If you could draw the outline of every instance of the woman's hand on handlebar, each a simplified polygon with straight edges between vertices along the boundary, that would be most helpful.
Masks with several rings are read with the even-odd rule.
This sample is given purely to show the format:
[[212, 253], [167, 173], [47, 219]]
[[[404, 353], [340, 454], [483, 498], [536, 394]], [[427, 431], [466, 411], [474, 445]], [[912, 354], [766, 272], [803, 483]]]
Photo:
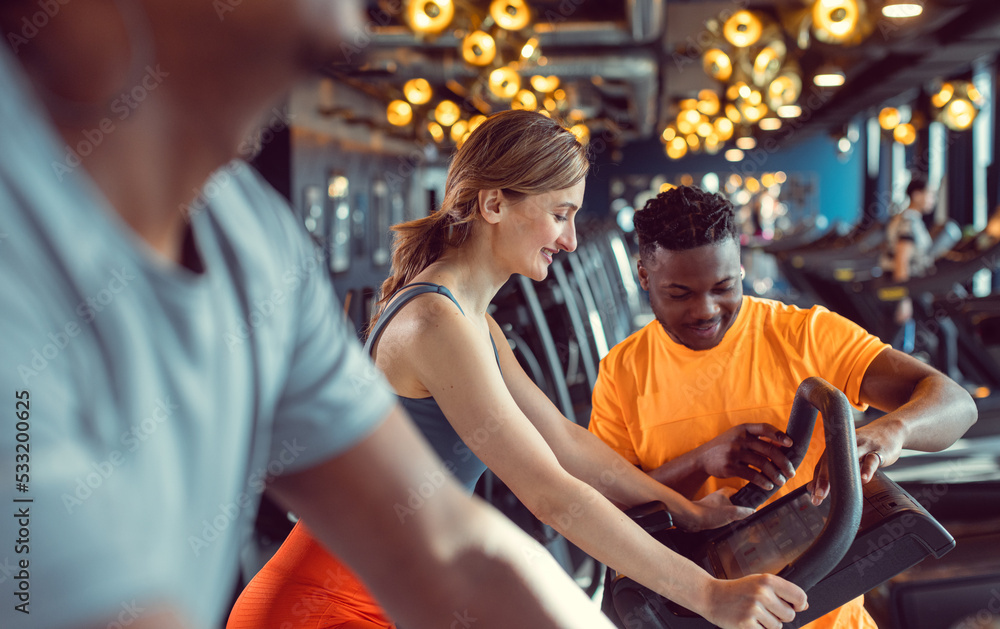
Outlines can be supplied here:
[[734, 426], [701, 446], [700, 460], [706, 474], [720, 478], [743, 478], [765, 490], [769, 490], [776, 486], [782, 486], [795, 472], [793, 465], [785, 455], [781, 448], [791, 446], [793, 441], [784, 433], [767, 423], [748, 423]]
[[719, 627], [726, 629], [758, 629], [762, 626], [767, 629], [780, 629], [783, 623], [793, 621], [796, 613], [808, 608], [806, 593], [793, 583], [771, 574], [758, 574], [735, 580], [714, 580], [710, 588], [708, 610], [694, 610]]
[[737, 491], [732, 488], [722, 488], [699, 500], [693, 502], [693, 522], [683, 524], [685, 529], [694, 531], [721, 527], [732, 522], [749, 516], [754, 512], [753, 508], [734, 506], [729, 498]]

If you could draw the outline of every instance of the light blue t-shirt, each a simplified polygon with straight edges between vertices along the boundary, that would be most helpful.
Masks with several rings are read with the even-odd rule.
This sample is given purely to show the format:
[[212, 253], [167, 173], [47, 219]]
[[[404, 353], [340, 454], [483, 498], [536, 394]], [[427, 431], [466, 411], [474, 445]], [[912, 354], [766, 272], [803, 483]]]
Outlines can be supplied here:
[[[250, 528], [266, 477], [303, 469], [331, 458], [372, 431], [396, 400], [345, 325], [322, 259], [285, 204], [244, 162], [234, 162], [214, 175], [190, 218], [204, 273], [163, 262], [119, 219], [40, 113], [21, 70], [6, 51], [0, 50], [0, 461], [0, 625], [6, 629], [76, 626], [105, 617], [125, 627], [158, 602], [175, 607], [199, 626], [216, 627], [224, 617], [235, 585], [238, 551]], [[87, 146], [73, 147], [81, 157]]]

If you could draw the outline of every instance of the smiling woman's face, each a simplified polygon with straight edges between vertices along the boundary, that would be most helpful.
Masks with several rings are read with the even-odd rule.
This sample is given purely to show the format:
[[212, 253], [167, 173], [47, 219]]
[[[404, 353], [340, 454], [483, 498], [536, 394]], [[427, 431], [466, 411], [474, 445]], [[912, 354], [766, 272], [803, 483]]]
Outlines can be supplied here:
[[707, 245], [688, 250], [672, 251], [658, 247], [651, 259], [639, 261], [639, 278], [643, 289], [649, 291], [651, 306], [655, 316], [671, 339], [693, 350], [708, 350], [718, 345], [735, 320], [742, 302], [742, 287], [740, 273], [740, 249], [736, 240], [729, 239], [717, 244]]
[[504, 202], [509, 219], [506, 224], [503, 244], [500, 248], [512, 271], [540, 281], [545, 278], [554, 255], [561, 251], [572, 252], [576, 247], [575, 217], [583, 201], [585, 182], [581, 181], [569, 188], [525, 197], [513, 203]]

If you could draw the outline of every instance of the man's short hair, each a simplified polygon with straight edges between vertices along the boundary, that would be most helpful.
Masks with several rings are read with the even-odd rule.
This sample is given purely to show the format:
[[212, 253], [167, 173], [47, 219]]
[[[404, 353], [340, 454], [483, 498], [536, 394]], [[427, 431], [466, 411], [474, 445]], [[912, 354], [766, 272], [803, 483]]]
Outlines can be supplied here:
[[913, 193], [927, 190], [928, 186], [927, 179], [922, 175], [916, 174], [912, 176], [906, 190], [907, 197], [912, 198]]
[[634, 225], [643, 259], [648, 259], [654, 255], [657, 247], [675, 251], [692, 249], [707, 245], [720, 243], [730, 239], [739, 239], [734, 206], [721, 195], [709, 193], [695, 187], [681, 186], [660, 193], [648, 201], [643, 208], [634, 214]]

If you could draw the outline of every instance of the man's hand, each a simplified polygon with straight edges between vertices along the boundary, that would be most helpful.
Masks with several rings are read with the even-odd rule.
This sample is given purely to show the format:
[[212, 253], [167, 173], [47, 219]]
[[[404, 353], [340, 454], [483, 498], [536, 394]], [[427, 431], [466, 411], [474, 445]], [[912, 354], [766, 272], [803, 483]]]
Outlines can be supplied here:
[[792, 441], [787, 435], [767, 423], [750, 423], [734, 426], [698, 448], [698, 458], [706, 474], [720, 478], [744, 478], [764, 490], [783, 485], [795, 474], [795, 468], [780, 448], [792, 446]]
[[[901, 451], [901, 446], [898, 441], [881, 434], [877, 425], [870, 424], [857, 430], [857, 447], [861, 480], [862, 484], [868, 484], [877, 469], [891, 465], [899, 458]], [[820, 505], [830, 492], [829, 476], [826, 451], [815, 467], [813, 479], [808, 485], [808, 490], [812, 495], [812, 501], [814, 505]]]

